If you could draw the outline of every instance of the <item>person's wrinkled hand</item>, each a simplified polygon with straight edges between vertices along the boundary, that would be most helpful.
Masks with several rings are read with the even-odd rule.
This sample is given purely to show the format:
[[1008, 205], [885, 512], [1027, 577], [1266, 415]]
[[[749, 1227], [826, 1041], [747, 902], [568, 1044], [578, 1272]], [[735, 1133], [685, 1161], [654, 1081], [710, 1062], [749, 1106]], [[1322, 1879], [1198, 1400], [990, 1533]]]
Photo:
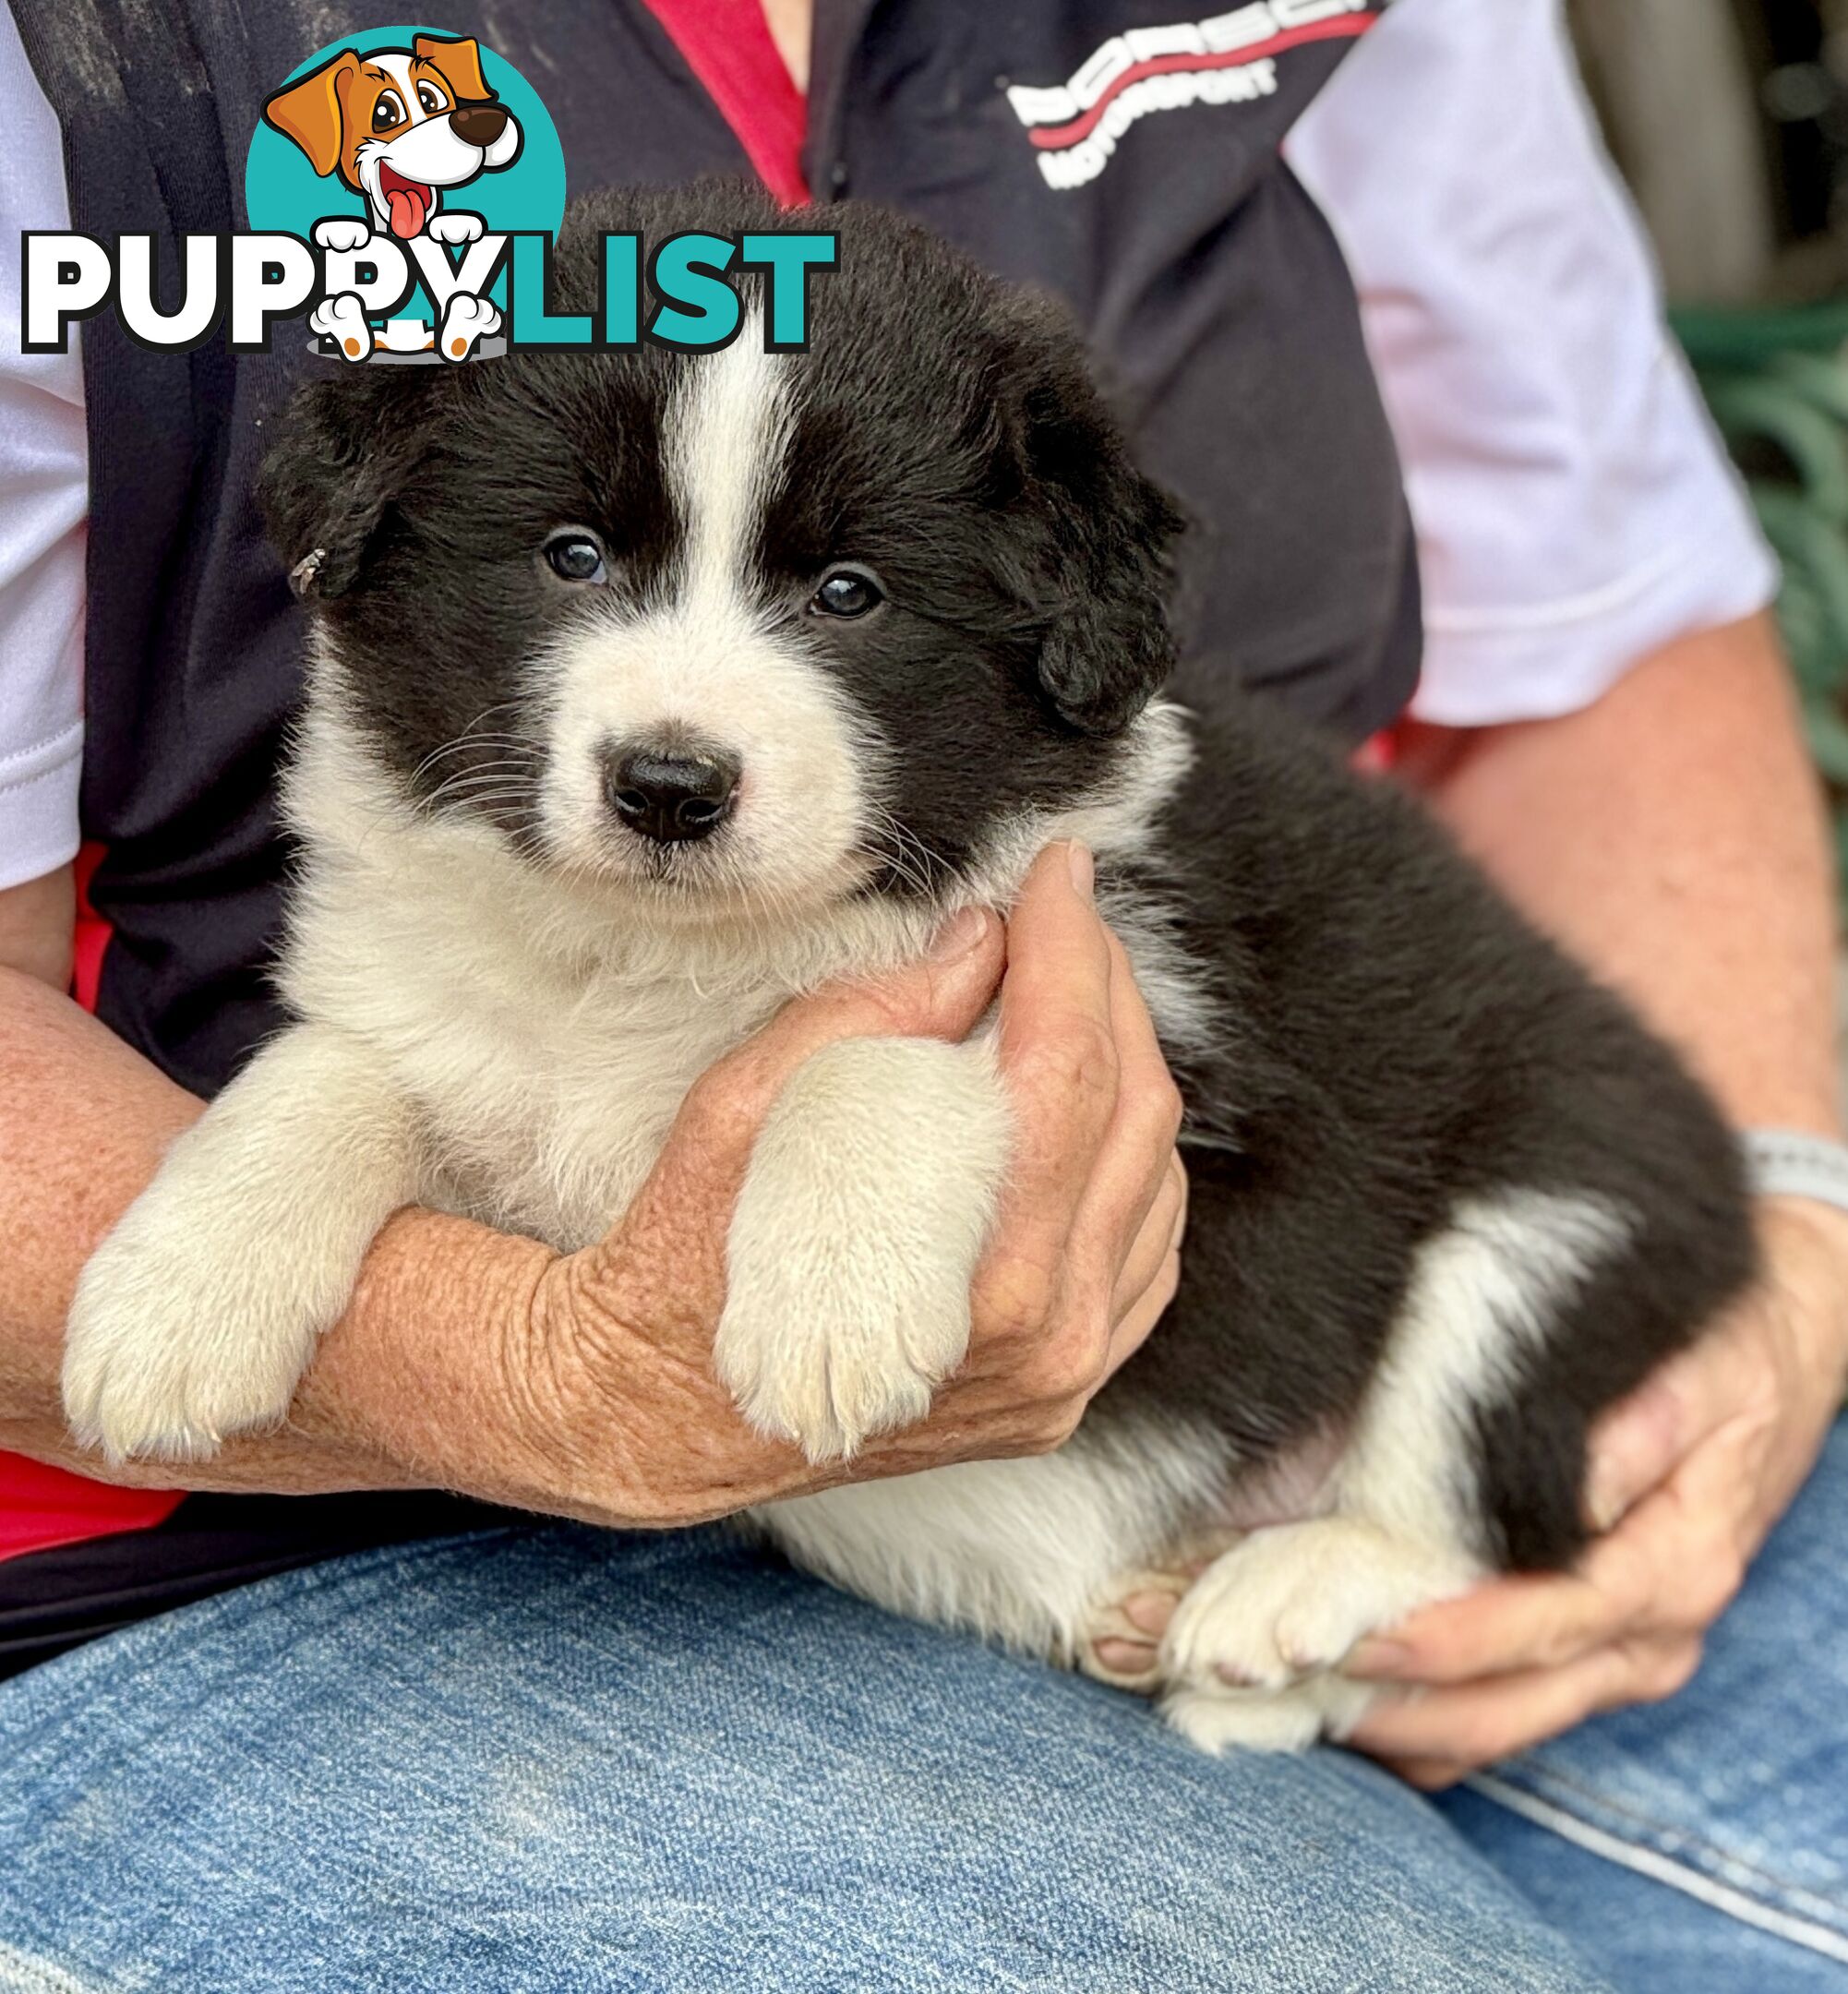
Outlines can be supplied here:
[[[546, 1268], [495, 1368], [517, 1403], [521, 1444], [497, 1491], [502, 1500], [601, 1522], [684, 1524], [846, 1480], [901, 1473], [956, 1460], [1047, 1451], [1068, 1436], [1095, 1391], [1147, 1334], [1175, 1292], [1186, 1189], [1175, 1146], [1181, 1104], [1124, 955], [1091, 905], [1089, 854], [1058, 845], [1037, 861], [1004, 933], [993, 917], [969, 916], [942, 937], [930, 960], [869, 985], [838, 985], [792, 1004], [691, 1089], [655, 1168], [627, 1214], [605, 1240]], [[976, 1279], [969, 1354], [919, 1425], [875, 1439], [855, 1460], [811, 1467], [793, 1446], [765, 1438], [745, 1423], [712, 1372], [712, 1342], [724, 1301], [726, 1231], [756, 1134], [781, 1087], [813, 1051], [844, 1038], [882, 1034], [962, 1039], [988, 1008], [999, 981], [1000, 1068], [1014, 1111], [1015, 1142], [1001, 1217]]]
[[1695, 1674], [1707, 1630], [1732, 1600], [1753, 1556], [1807, 1475], [1841, 1404], [1848, 1363], [1848, 1218], [1820, 1206], [1782, 1200], [1764, 1205], [1761, 1226], [1766, 1277], [1746, 1303], [1605, 1418], [1592, 1438], [1587, 1509], [1604, 1531], [1568, 1576], [1506, 1579], [1424, 1612], [1357, 1651], [1349, 1670], [1407, 1692], [1376, 1707], [1352, 1740], [1419, 1786], [1434, 1789], [1558, 1733], [1596, 1712], [1671, 1695]]

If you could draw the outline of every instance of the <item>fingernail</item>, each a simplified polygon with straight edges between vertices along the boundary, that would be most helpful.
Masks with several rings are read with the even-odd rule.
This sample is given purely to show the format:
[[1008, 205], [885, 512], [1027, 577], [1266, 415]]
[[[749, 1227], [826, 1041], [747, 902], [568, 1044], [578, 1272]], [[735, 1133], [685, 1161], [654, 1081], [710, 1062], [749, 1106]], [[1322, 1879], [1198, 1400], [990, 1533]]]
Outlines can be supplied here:
[[1068, 844], [1068, 858], [1072, 881], [1079, 894], [1088, 899], [1093, 896], [1095, 881], [1094, 857], [1089, 847], [1081, 841], [1074, 840]]
[[969, 907], [961, 909], [942, 924], [932, 940], [930, 951], [930, 957], [939, 962], [954, 961], [966, 955], [979, 943], [986, 932], [988, 916], [979, 908]]
[[1369, 1638], [1359, 1642], [1341, 1664], [1341, 1674], [1357, 1677], [1390, 1678], [1403, 1672], [1411, 1663], [1411, 1652], [1405, 1644], [1378, 1638]]
[[1628, 1507], [1617, 1471], [1594, 1470], [1587, 1494], [1587, 1513], [1592, 1530], [1599, 1534], [1608, 1533], [1621, 1520]]

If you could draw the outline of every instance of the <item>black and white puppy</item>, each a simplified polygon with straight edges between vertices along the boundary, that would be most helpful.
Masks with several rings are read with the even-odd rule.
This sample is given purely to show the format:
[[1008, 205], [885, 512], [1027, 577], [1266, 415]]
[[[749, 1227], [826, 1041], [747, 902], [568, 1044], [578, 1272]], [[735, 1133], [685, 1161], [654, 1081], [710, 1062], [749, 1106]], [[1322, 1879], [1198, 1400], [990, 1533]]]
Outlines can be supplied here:
[[[1188, 1103], [1192, 1211], [1182, 1290], [1166, 1320], [1056, 1454], [846, 1487], [766, 1508], [761, 1523], [798, 1561], [876, 1601], [1068, 1661], [1085, 1657], [1131, 1587], [1205, 1544], [1218, 1555], [1177, 1610], [1148, 1687], [1199, 1744], [1293, 1747], [1357, 1721], [1367, 1694], [1338, 1673], [1359, 1638], [1493, 1568], [1560, 1567], [1579, 1550], [1586, 1425], [1743, 1288], [1754, 1259], [1735, 1146], [1671, 1054], [1510, 910], [1413, 806], [1254, 701], [1204, 727], [1157, 697], [1170, 662], [1163, 556], [1179, 522], [1128, 459], [1064, 319], [899, 220], [842, 206], [840, 270], [815, 288], [810, 353], [767, 355], [758, 320], [724, 353], [515, 357], [456, 369], [355, 371], [303, 391], [274, 457], [268, 502], [285, 559], [314, 556], [312, 684], [285, 795], [304, 854], [282, 978], [297, 1022], [218, 1098], [86, 1268], [70, 1324], [65, 1396], [76, 1432], [114, 1455], [208, 1453], [223, 1435], [277, 1420], [387, 1213], [416, 1199], [572, 1248], [599, 1237], [640, 1185], [690, 1083], [796, 991], [913, 955], [957, 905], [1005, 907], [1047, 839], [1086, 839]], [[732, 1220], [716, 1370], [751, 1421], [825, 1460], [918, 1416], [966, 1349], [970, 1281], [1009, 1163], [1009, 1116], [987, 1039], [847, 1042], [814, 1055], [773, 1109]], [[761, 228], [774, 219], [756, 195], [714, 186], [582, 203], [561, 254], [562, 308], [588, 308], [599, 231]]]

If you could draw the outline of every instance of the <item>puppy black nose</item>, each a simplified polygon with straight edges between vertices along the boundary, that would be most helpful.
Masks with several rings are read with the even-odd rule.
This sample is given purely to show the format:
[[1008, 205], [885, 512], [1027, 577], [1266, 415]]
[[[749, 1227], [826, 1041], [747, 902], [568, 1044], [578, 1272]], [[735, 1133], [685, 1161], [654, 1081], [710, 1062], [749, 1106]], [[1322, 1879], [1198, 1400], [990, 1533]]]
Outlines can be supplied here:
[[718, 827], [729, 812], [741, 770], [735, 758], [719, 753], [683, 754], [642, 748], [613, 751], [606, 763], [606, 789], [614, 811], [628, 826], [660, 843], [702, 839]]
[[498, 102], [461, 104], [450, 113], [450, 121], [456, 136], [470, 145], [485, 149], [498, 139], [508, 122], [509, 113]]

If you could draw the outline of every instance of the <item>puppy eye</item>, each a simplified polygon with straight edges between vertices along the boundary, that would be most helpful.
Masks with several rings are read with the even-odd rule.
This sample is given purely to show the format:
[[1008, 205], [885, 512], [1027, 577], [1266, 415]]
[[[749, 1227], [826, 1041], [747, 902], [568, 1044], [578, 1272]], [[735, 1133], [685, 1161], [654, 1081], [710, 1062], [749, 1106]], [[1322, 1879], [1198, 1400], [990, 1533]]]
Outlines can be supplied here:
[[426, 114], [433, 115], [448, 108], [447, 101], [439, 90], [426, 80], [417, 85], [417, 96], [420, 106]]
[[819, 584], [809, 606], [812, 612], [840, 619], [855, 619], [865, 616], [886, 599], [876, 580], [867, 571], [843, 567], [829, 571]]
[[574, 583], [601, 584], [608, 580], [603, 547], [594, 536], [581, 531], [566, 531], [555, 535], [546, 542], [544, 552], [548, 564], [561, 579]]
[[371, 122], [373, 130], [378, 132], [393, 128], [404, 120], [407, 114], [402, 101], [394, 90], [388, 90], [381, 92], [373, 108]]

